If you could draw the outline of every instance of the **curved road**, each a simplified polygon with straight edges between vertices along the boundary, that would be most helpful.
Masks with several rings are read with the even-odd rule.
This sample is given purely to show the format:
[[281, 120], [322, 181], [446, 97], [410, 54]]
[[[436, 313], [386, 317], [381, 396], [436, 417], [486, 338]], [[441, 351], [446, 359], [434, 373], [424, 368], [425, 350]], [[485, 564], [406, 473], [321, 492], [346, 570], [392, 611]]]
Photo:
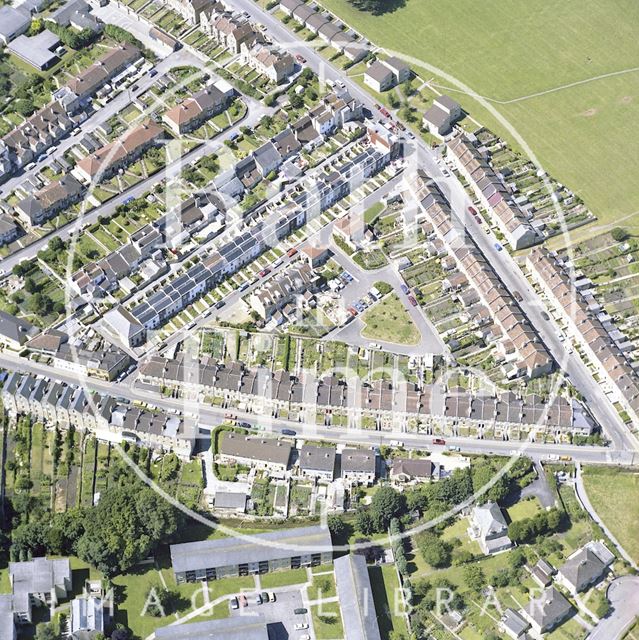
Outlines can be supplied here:
[[611, 604], [611, 611], [608, 616], [600, 621], [587, 637], [587, 640], [618, 640], [623, 637], [624, 633], [639, 615], [639, 576], [623, 576], [612, 581], [607, 590], [606, 595]]

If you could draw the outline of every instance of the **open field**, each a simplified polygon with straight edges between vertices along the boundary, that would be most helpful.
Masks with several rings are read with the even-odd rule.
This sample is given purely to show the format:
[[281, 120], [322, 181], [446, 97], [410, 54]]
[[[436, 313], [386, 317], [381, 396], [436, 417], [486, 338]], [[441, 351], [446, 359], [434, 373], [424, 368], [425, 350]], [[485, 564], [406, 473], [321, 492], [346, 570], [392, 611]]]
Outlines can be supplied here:
[[593, 506], [600, 517], [627, 552], [635, 561], [639, 562], [639, 473], [612, 468], [585, 467], [583, 474], [584, 482], [587, 494]]
[[[323, 4], [377, 44], [424, 61], [453, 76], [490, 101], [514, 126], [533, 150], [546, 170], [581, 196], [604, 226], [639, 210], [632, 187], [639, 165], [639, 156], [633, 152], [639, 135], [628, 125], [639, 117], [639, 71], [603, 78], [597, 77], [637, 68], [636, 38], [630, 25], [639, 20], [639, 5], [631, 0], [611, 0], [603, 4], [592, 0], [569, 0], [559, 5], [518, 0], [505, 4], [492, 0], [481, 3], [464, 0], [457, 2], [407, 0], [404, 6], [380, 16], [359, 12], [345, 0], [321, 0]], [[457, 92], [453, 94], [475, 118], [513, 143], [513, 137], [473, 98]], [[625, 220], [625, 225], [639, 233], [639, 215], [631, 221]], [[434, 74], [415, 65], [415, 70], [425, 79], [432, 79]], [[442, 92], [451, 84], [435, 79]], [[569, 87], [563, 86], [593, 79], [590, 83]], [[557, 90], [537, 96], [531, 94]]]
[[362, 319], [365, 324], [362, 335], [367, 338], [374, 340], [380, 340], [393, 343], [410, 345], [418, 343], [420, 335], [408, 312], [396, 294], [391, 293], [373, 307], [365, 312]]

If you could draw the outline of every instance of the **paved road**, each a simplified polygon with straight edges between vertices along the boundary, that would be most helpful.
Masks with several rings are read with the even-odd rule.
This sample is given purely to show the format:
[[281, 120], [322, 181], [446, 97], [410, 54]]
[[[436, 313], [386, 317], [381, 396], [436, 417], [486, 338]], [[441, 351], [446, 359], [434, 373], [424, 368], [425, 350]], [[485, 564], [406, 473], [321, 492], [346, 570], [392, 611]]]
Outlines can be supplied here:
[[[493, 244], [498, 241], [492, 233], [487, 234], [468, 212], [467, 208], [471, 203], [460, 182], [454, 177], [445, 178], [436, 160], [436, 154], [419, 138], [415, 143], [419, 164], [438, 184], [451, 203], [454, 221], [460, 229], [466, 228], [506, 286], [511, 291], [519, 290], [524, 299], [521, 306], [553, 356], [569, 377], [572, 383], [583, 395], [589, 408], [616, 447], [631, 450], [639, 449], [639, 444], [623, 423], [603, 390], [576, 352], [570, 355], [558, 337], [562, 333], [554, 320], [546, 321], [541, 314], [544, 309], [543, 303], [532, 289], [523, 273], [507, 251], [497, 251]], [[314, 48], [302, 42], [275, 17], [250, 0], [235, 0], [235, 6], [238, 10], [247, 12], [257, 21], [267, 26], [275, 41], [304, 56], [309, 66], [326, 78], [344, 81], [352, 95], [360, 100], [375, 113], [374, 102], [370, 95], [331, 64], [321, 57]]]
[[626, 631], [639, 615], [639, 576], [623, 576], [612, 581], [607, 590], [606, 594], [612, 606], [612, 610], [607, 617], [600, 621], [587, 637], [587, 640], [620, 640]]
[[[240, 420], [277, 434], [284, 429], [293, 429], [301, 436], [329, 441], [355, 443], [369, 446], [387, 444], [394, 440], [401, 440], [407, 448], [412, 449], [445, 451], [446, 447], [432, 444], [432, 437], [424, 434], [411, 434], [401, 431], [371, 431], [367, 430], [317, 426], [314, 421], [302, 422], [253, 414], [245, 411], [208, 406], [195, 400], [174, 399], [165, 397], [146, 385], [121, 384], [84, 378], [73, 372], [58, 369], [5, 352], [0, 354], [0, 367], [10, 370], [47, 376], [69, 384], [82, 385], [91, 390], [128, 400], [151, 404], [167, 411], [182, 412], [195, 419], [201, 428], [213, 427], [221, 423], [230, 411]], [[584, 463], [600, 463], [612, 465], [627, 465], [635, 463], [632, 454], [603, 447], [580, 447], [576, 446], [534, 443], [520, 443], [491, 440], [478, 440], [470, 438], [452, 438], [446, 437], [447, 446], [458, 446], [466, 453], [510, 455], [515, 450], [539, 460], [548, 455], [569, 455], [575, 460]], [[399, 424], [404, 414], [399, 414], [395, 424]]]
[[529, 496], [533, 496], [537, 497], [544, 508], [549, 508], [554, 506], [556, 501], [554, 492], [552, 491], [550, 487], [542, 466], [539, 461], [535, 461], [535, 469], [537, 473], [537, 478], [531, 483], [521, 490], [521, 498], [525, 498]]
[[250, 108], [245, 118], [228, 129], [222, 134], [216, 138], [208, 141], [167, 165], [164, 169], [154, 175], [142, 180], [132, 187], [121, 192], [106, 202], [60, 228], [51, 234], [15, 252], [1, 261], [2, 268], [8, 272], [21, 261], [33, 258], [39, 250], [45, 247], [51, 238], [56, 237], [66, 240], [78, 231], [82, 226], [90, 226], [101, 216], [110, 216], [118, 205], [122, 204], [129, 198], [138, 198], [148, 191], [162, 179], [169, 179], [179, 175], [185, 166], [195, 162], [204, 156], [214, 154], [224, 147], [223, 142], [232, 132], [239, 132], [241, 127], [245, 126], [254, 127], [263, 116], [271, 113], [272, 109], [260, 105], [259, 107]]

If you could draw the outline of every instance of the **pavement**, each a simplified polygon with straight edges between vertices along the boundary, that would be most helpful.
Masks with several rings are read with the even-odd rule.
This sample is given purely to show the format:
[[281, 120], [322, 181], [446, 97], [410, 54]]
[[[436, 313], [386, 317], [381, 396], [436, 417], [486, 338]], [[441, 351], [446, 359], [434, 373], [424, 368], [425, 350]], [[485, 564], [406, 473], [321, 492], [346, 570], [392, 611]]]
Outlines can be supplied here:
[[586, 640], [620, 640], [628, 629], [635, 621], [639, 615], [639, 577], [627, 575], [616, 579], [611, 582], [607, 590], [606, 595], [611, 604], [611, 612], [596, 625], [588, 636]]
[[[181, 412], [195, 420], [201, 430], [207, 431], [222, 423], [229, 412], [252, 427], [259, 427], [263, 433], [281, 434], [283, 429], [293, 429], [299, 437], [367, 446], [379, 446], [399, 439], [407, 449], [427, 450], [445, 453], [448, 446], [459, 446], [462, 452], [489, 455], [510, 455], [514, 452], [520, 452], [539, 461], [549, 456], [571, 456], [573, 460], [586, 464], [635, 465], [635, 455], [631, 452], [604, 447], [487, 440], [459, 437], [446, 437], [446, 446], [432, 444], [433, 437], [425, 434], [416, 434], [398, 430], [386, 431], [374, 431], [362, 429], [317, 426], [314, 422], [302, 422], [256, 414], [236, 409], [228, 409], [206, 405], [197, 401], [164, 397], [150, 385], [101, 381], [93, 378], [84, 378], [75, 373], [25, 359], [3, 351], [0, 355], [0, 368], [45, 376], [119, 398], [125, 401], [146, 403], [170, 412]], [[398, 425], [403, 414], [398, 414]]]
[[537, 473], [537, 476], [534, 481], [521, 490], [520, 498], [525, 498], [529, 496], [536, 496], [543, 508], [550, 508], [556, 505], [555, 495], [548, 483], [546, 475], [538, 459], [535, 463], [535, 469]]
[[[453, 176], [445, 177], [438, 164], [436, 152], [420, 139], [414, 141], [416, 165], [424, 169], [438, 184], [449, 201], [453, 214], [453, 223], [465, 228], [489, 261], [502, 281], [510, 291], [519, 291], [524, 299], [521, 305], [523, 310], [549, 350], [574, 385], [582, 394], [589, 408], [616, 448], [631, 450], [639, 449], [639, 443], [622, 421], [605, 392], [577, 353], [568, 353], [565, 346], [559, 339], [561, 331], [554, 320], [547, 321], [541, 314], [545, 311], [544, 306], [529, 284], [527, 279], [508, 251], [496, 251], [495, 244], [499, 240], [491, 233], [487, 233], [467, 210], [472, 203], [460, 182]], [[371, 96], [318, 53], [314, 48], [299, 40], [279, 19], [250, 0], [235, 0], [234, 6], [237, 10], [246, 12], [269, 29], [274, 40], [294, 53], [303, 55], [311, 68], [324, 78], [344, 82], [353, 96], [363, 102], [373, 113], [377, 113]]]

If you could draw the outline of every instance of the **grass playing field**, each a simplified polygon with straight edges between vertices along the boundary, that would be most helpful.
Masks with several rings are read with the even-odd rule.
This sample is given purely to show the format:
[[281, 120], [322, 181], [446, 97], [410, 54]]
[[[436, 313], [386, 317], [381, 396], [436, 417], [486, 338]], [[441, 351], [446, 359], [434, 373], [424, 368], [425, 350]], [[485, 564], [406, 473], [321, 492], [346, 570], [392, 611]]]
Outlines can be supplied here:
[[[632, 25], [639, 21], [639, 4], [632, 0], [567, 0], [562, 3], [547, 3], [540, 0], [512, 0], [506, 3], [495, 0], [457, 0], [407, 0], [404, 6], [378, 17], [357, 11], [345, 0], [320, 0], [323, 4], [378, 45], [423, 60], [460, 80], [489, 101], [511, 123], [530, 146], [545, 169], [580, 195], [599, 218], [598, 228], [619, 223], [639, 233], [639, 209], [635, 185], [639, 167], [639, 155], [636, 151], [639, 133], [633, 124], [639, 117], [639, 45]], [[467, 95], [452, 93], [475, 118], [513, 143], [513, 139], [486, 109]], [[435, 77], [429, 70], [414, 68], [425, 80]], [[619, 76], [597, 77], [630, 69], [635, 69]], [[444, 80], [440, 81], [443, 88], [451, 85]]]

